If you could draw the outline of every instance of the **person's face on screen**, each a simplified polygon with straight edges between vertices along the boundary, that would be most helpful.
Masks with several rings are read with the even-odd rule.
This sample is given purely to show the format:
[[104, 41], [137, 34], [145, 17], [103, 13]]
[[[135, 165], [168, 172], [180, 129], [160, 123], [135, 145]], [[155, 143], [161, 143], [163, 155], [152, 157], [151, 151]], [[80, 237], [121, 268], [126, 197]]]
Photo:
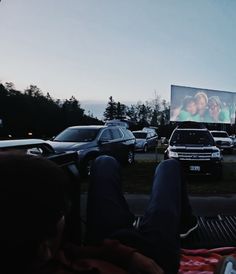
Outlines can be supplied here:
[[197, 107], [195, 102], [194, 101], [190, 101], [187, 105], [186, 107], [186, 111], [187, 111], [192, 115], [196, 114], [197, 110]]
[[204, 97], [200, 96], [202, 97], [200, 97], [196, 100], [196, 104], [197, 106], [198, 112], [200, 115], [204, 114], [204, 113], [206, 109], [207, 103]]
[[218, 105], [215, 101], [211, 101], [210, 103], [209, 101], [209, 112], [212, 118], [213, 117], [215, 120], [218, 119], [219, 111], [220, 113], [220, 108], [219, 103]]

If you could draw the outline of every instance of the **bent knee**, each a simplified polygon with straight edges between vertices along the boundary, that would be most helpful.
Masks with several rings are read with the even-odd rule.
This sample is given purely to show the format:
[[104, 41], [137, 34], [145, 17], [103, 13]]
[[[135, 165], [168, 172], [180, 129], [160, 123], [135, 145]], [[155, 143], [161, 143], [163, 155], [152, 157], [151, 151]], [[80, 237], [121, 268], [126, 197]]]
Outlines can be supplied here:
[[159, 166], [159, 168], [163, 168], [169, 171], [170, 172], [176, 172], [181, 170], [181, 165], [179, 161], [174, 159], [168, 159], [163, 161], [159, 164], [158, 168]]
[[104, 167], [108, 168], [114, 166], [118, 166], [118, 162], [117, 161], [114, 157], [106, 155], [101, 155], [96, 158], [94, 162], [94, 166], [99, 168]]

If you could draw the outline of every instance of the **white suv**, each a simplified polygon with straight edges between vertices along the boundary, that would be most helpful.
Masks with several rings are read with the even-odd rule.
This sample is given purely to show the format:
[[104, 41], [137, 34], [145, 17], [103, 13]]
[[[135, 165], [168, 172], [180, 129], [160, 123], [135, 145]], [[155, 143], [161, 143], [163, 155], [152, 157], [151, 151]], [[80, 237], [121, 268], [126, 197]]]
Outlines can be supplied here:
[[214, 139], [217, 146], [218, 147], [223, 151], [230, 153], [232, 153], [234, 145], [232, 139], [231, 139], [226, 131], [219, 131], [213, 130], [215, 131], [210, 131]]

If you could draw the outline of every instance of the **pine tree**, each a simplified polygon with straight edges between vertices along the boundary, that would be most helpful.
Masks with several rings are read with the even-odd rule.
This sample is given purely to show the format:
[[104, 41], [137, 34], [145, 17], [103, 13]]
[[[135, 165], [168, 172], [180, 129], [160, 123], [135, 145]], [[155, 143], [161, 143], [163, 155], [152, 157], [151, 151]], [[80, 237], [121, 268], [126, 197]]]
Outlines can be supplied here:
[[117, 116], [117, 104], [114, 100], [112, 96], [110, 96], [108, 101], [107, 106], [104, 113], [104, 116], [106, 120], [112, 120], [116, 118]]

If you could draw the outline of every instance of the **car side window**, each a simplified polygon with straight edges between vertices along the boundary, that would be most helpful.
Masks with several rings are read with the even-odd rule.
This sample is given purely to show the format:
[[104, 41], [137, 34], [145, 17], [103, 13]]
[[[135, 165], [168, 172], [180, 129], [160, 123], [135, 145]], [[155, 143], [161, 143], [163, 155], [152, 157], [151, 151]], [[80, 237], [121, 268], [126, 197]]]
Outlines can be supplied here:
[[112, 136], [110, 130], [109, 129], [105, 129], [102, 133], [100, 139], [102, 141], [108, 141], [112, 140]]
[[115, 139], [113, 140], [118, 139], [122, 138], [122, 134], [118, 128], [114, 128], [113, 130], [112, 128], [112, 139]]

